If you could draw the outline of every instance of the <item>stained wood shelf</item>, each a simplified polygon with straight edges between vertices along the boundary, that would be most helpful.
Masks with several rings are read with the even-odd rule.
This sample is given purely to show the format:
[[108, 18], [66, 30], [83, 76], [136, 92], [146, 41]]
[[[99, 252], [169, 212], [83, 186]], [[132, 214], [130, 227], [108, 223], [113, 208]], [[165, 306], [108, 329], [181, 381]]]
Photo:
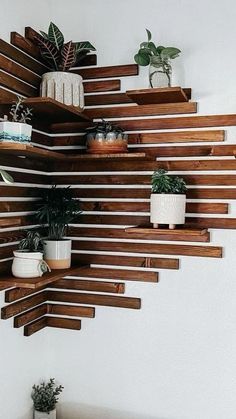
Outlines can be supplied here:
[[182, 235], [191, 236], [201, 236], [207, 234], [207, 229], [205, 228], [198, 228], [182, 227], [178, 227], [174, 229], [158, 228], [154, 228], [150, 225], [151, 226], [145, 225], [147, 226], [139, 226], [126, 228], [125, 231], [126, 232], [130, 234], [135, 234], [137, 233], [146, 235], [147, 234], [158, 236], [159, 235], [167, 235], [176, 236], [176, 241], [178, 236]]
[[100, 160], [108, 159], [117, 160], [129, 159], [136, 160], [146, 158], [146, 153], [140, 152], [128, 152], [126, 153], [122, 153], [102, 154], [83, 154], [71, 155], [67, 155], [67, 160]]
[[76, 274], [79, 272], [80, 267], [71, 267], [73, 268], [66, 269], [54, 270], [45, 274], [41, 277], [33, 278], [17, 278], [11, 275], [8, 276], [0, 277], [0, 286], [13, 287], [27, 288], [32, 289], [37, 289], [49, 284], [50, 284], [64, 277], [65, 276]]
[[126, 94], [131, 100], [139, 105], [156, 104], [173, 103], [188, 102], [189, 98], [188, 93], [189, 95], [189, 89], [184, 89], [178, 86], [177, 87], [161, 88], [154, 88], [134, 90], [130, 90], [126, 91]]
[[[46, 125], [52, 124], [60, 121], [64, 123], [69, 122], [91, 121], [84, 111], [79, 107], [69, 106], [48, 97], [32, 97], [25, 99], [24, 104], [31, 108], [33, 113], [34, 119], [42, 120]], [[1, 104], [1, 111], [4, 112], [9, 109], [9, 102], [7, 103]]]

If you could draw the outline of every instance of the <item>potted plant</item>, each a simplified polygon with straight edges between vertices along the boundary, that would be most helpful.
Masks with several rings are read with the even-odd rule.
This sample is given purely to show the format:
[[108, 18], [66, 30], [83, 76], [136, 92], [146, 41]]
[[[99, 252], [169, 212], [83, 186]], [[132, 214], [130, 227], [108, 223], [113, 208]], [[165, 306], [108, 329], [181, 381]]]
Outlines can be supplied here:
[[156, 46], [152, 41], [152, 35], [150, 30], [146, 29], [148, 39], [147, 42], [143, 42], [140, 44], [140, 48], [138, 52], [134, 57], [136, 63], [141, 66], [149, 66], [149, 82], [151, 88], [166, 87], [171, 87], [171, 83], [172, 67], [170, 61], [178, 57], [181, 51], [178, 48], [172, 47]]
[[63, 239], [67, 231], [68, 225], [77, 215], [81, 213], [78, 200], [73, 197], [71, 189], [69, 187], [65, 188], [59, 188], [55, 185], [48, 189], [44, 189], [40, 192], [42, 200], [39, 205], [37, 216], [40, 222], [44, 224], [48, 231], [47, 237], [44, 241], [44, 250], [45, 260], [51, 269], [62, 269], [69, 268], [71, 264], [71, 240]]
[[119, 127], [114, 125], [110, 122], [104, 121], [106, 120], [102, 120], [99, 122], [92, 128], [88, 128], [86, 136], [87, 140], [87, 152], [93, 154], [99, 154], [122, 153], [127, 152], [128, 135], [124, 133], [123, 129]]
[[12, 177], [9, 173], [2, 169], [0, 169], [0, 175], [3, 181], [8, 184], [14, 183], [14, 179]]
[[185, 181], [181, 178], [177, 176], [171, 176], [167, 175], [167, 171], [163, 169], [159, 169], [153, 173], [152, 178], [152, 187], [150, 211], [150, 219], [153, 224], [153, 228], [158, 228], [159, 224], [168, 224], [170, 229], [174, 229], [176, 225], [185, 223], [186, 192], [187, 189]]
[[13, 276], [20, 278], [33, 278], [40, 277], [49, 269], [47, 265], [43, 259], [43, 241], [38, 231], [31, 230], [33, 231], [27, 231], [26, 237], [21, 240], [17, 249], [19, 250], [13, 251], [14, 257], [12, 267], [12, 272]]
[[58, 402], [58, 397], [63, 390], [64, 387], [60, 385], [58, 386], [55, 385], [55, 379], [53, 378], [47, 382], [43, 382], [39, 385], [33, 385], [31, 397], [33, 401], [34, 407], [34, 419], [56, 419], [56, 406]]
[[42, 77], [41, 90], [41, 97], [50, 97], [67, 105], [78, 106], [83, 109], [84, 107], [84, 92], [81, 75], [68, 72], [73, 66], [78, 65], [82, 58], [92, 51], [97, 50], [89, 41], [77, 42], [70, 41], [65, 43], [63, 34], [55, 24], [51, 22], [47, 33], [40, 31], [40, 34], [35, 34], [35, 39], [39, 47], [41, 55], [46, 64], [49, 68], [49, 72], [45, 73]]
[[32, 126], [28, 124], [32, 117], [32, 109], [28, 108], [23, 105], [24, 99], [20, 96], [18, 96], [17, 100], [12, 106], [10, 110], [10, 121], [6, 116], [1, 120], [0, 125], [0, 142], [23, 143], [29, 143], [31, 140]]

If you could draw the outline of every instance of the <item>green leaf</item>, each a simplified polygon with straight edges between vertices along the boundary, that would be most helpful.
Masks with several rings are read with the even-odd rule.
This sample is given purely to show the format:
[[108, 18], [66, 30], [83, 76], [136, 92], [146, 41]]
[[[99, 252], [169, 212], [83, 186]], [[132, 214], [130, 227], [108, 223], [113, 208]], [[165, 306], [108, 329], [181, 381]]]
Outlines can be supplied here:
[[179, 55], [181, 51], [177, 48], [171, 47], [168, 47], [164, 48], [161, 52], [161, 57], [164, 59], [173, 59], [179, 56]]
[[62, 57], [60, 68], [61, 71], [67, 71], [75, 64], [76, 60], [76, 53], [75, 44], [72, 43], [72, 40], [64, 45], [61, 51], [61, 59]]
[[88, 52], [91, 51], [96, 51], [96, 48], [88, 41], [80, 41], [82, 42], [78, 42], [74, 43], [76, 48], [76, 52], [77, 54], [83, 52], [81, 51], [87, 50]]
[[157, 50], [155, 44], [153, 42], [149, 42], [148, 45], [148, 47], [153, 53], [155, 56], [157, 54]]
[[56, 47], [59, 51], [61, 49], [64, 43], [64, 37], [62, 33], [56, 25], [52, 22], [51, 22], [49, 26], [48, 34], [48, 38]]
[[139, 65], [142, 66], [146, 66], [150, 64], [150, 56], [149, 54], [145, 52], [139, 51], [139, 53], [137, 53], [134, 57], [135, 62]]
[[42, 36], [40, 34], [36, 34], [38, 35], [35, 35], [35, 39], [37, 42], [40, 49], [40, 52], [42, 56], [49, 64], [53, 70], [58, 70], [58, 64], [60, 60], [60, 54], [58, 50], [54, 44], [50, 40], [46, 39]]
[[151, 34], [150, 30], [146, 29], [147, 34], [148, 38], [148, 43], [152, 38], [152, 32]]
[[48, 34], [43, 31], [40, 31], [41, 35], [46, 39], [48, 39]]
[[156, 50], [158, 54], [161, 54], [162, 50], [166, 48], [163, 46], [158, 46], [157, 48], [156, 46]]
[[4, 182], [8, 184], [14, 183], [14, 180], [11, 175], [4, 170], [0, 170], [0, 174]]

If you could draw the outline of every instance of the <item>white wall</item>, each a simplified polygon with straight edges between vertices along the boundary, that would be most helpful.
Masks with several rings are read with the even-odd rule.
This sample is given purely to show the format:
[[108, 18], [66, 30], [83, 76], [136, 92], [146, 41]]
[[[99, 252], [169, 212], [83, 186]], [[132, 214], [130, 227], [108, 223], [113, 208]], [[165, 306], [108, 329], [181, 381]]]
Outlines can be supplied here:
[[[0, 327], [0, 419], [32, 419], [30, 393], [33, 383], [42, 378], [47, 377], [47, 357], [45, 353], [45, 343], [46, 336], [43, 334], [37, 334], [29, 338], [24, 338], [22, 329], [13, 329], [12, 319], [1, 322]], [[10, 31], [16, 31], [24, 35], [24, 27], [29, 26], [40, 28], [47, 25], [50, 13], [49, 1], [45, 0], [13, 0], [10, 2], [6, 0], [0, 0], [1, 14], [0, 37], [9, 42]], [[4, 293], [0, 292], [0, 306], [4, 306]]]
[[[236, 263], [235, 254], [236, 240], [235, 231], [212, 231], [213, 244], [224, 246], [224, 259], [182, 258], [180, 272], [161, 271], [159, 285], [127, 284], [128, 295], [143, 297], [143, 306], [140, 312], [98, 307], [96, 319], [84, 321], [82, 331], [78, 333], [51, 330], [46, 332], [51, 346], [58, 348], [56, 356], [50, 367], [51, 375], [56, 375], [65, 386], [63, 402], [60, 407], [60, 419], [192, 419], [234, 419], [236, 408], [236, 332], [235, 275]], [[234, 113], [236, 109], [236, 51], [234, 47], [236, 7], [234, 0], [219, 1], [213, 0], [102, 0], [71, 1], [66, 3], [62, 0], [53, 0], [54, 10], [54, 21], [74, 40], [87, 38], [97, 46], [100, 65], [132, 63], [132, 58], [139, 44], [145, 37], [145, 26], [152, 30], [154, 39], [161, 44], [177, 46], [184, 52], [176, 65], [180, 84], [193, 88], [193, 97], [199, 100], [199, 113]], [[147, 83], [145, 69], [136, 80], [123, 81], [122, 88], [130, 86], [144, 87]], [[235, 129], [229, 128], [228, 141], [235, 141]], [[232, 203], [230, 216], [235, 216], [235, 204]]]
[[[182, 258], [180, 272], [161, 271], [159, 285], [128, 283], [127, 288], [129, 295], [142, 297], [143, 305], [141, 312], [108, 308], [97, 308], [96, 319], [83, 320], [81, 333], [49, 329], [27, 339], [11, 327], [10, 322], [1, 322], [0, 335], [0, 352], [1, 390], [0, 419], [29, 419], [29, 402], [27, 392], [32, 383], [42, 376], [54, 376], [66, 386], [59, 409], [59, 419], [234, 419], [236, 407], [236, 311], [235, 298], [236, 286], [235, 277], [236, 261], [235, 257], [236, 237], [234, 231], [212, 231], [213, 244], [225, 247], [225, 259]], [[99, 65], [130, 63], [138, 45], [145, 37], [144, 28], [149, 26], [157, 42], [180, 47], [183, 52], [178, 64], [178, 78], [182, 85], [193, 88], [193, 95], [199, 102], [199, 113], [218, 113], [235, 112], [236, 97], [235, 84], [236, 51], [234, 47], [236, 6], [233, 0], [220, 1], [208, 0], [104, 0], [99, 2], [95, 0], [52, 0], [53, 11], [52, 18], [73, 40], [88, 38], [98, 47]], [[48, 2], [34, 13], [36, 1], [16, 1], [10, 6], [12, 12], [4, 23], [4, 36], [11, 29], [19, 30], [26, 24], [47, 28], [48, 15], [43, 14]], [[123, 81], [123, 88], [130, 86], [144, 87], [148, 81], [143, 70], [135, 82], [130, 79]], [[229, 128], [229, 141], [235, 141], [235, 129]], [[231, 204], [231, 216], [235, 216], [235, 204]], [[24, 15], [25, 10], [29, 11], [29, 16]]]

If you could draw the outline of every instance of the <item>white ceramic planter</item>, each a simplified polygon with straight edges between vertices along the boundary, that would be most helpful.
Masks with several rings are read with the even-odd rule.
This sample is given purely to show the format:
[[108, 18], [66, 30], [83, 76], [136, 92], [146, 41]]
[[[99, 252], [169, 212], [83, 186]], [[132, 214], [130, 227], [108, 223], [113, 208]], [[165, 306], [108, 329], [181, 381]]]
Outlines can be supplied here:
[[58, 241], [48, 240], [44, 240], [44, 252], [45, 260], [51, 269], [63, 269], [70, 268], [71, 264], [71, 240], [64, 240]]
[[42, 76], [41, 91], [41, 97], [49, 97], [54, 99], [67, 105], [72, 105], [76, 107], [84, 108], [84, 90], [82, 81], [84, 81], [80, 75], [67, 72], [61, 72], [50, 72], [46, 73]]
[[31, 125], [24, 123], [12, 122], [6, 121], [2, 121], [4, 122], [0, 122], [0, 142], [23, 143], [28, 143], [31, 141], [32, 127]]
[[35, 410], [34, 413], [34, 419], [56, 419], [56, 409], [52, 411], [49, 414], [44, 412], [42, 412]]
[[43, 275], [44, 271], [42, 268], [43, 254], [40, 252], [29, 252], [19, 251], [15, 251], [13, 252], [14, 256], [12, 267], [12, 272], [13, 276], [20, 278], [33, 278], [40, 277]]
[[150, 213], [150, 221], [154, 224], [154, 228], [157, 228], [159, 224], [168, 224], [171, 229], [175, 228], [175, 225], [184, 224], [185, 222], [186, 195], [174, 194], [151, 194]]

